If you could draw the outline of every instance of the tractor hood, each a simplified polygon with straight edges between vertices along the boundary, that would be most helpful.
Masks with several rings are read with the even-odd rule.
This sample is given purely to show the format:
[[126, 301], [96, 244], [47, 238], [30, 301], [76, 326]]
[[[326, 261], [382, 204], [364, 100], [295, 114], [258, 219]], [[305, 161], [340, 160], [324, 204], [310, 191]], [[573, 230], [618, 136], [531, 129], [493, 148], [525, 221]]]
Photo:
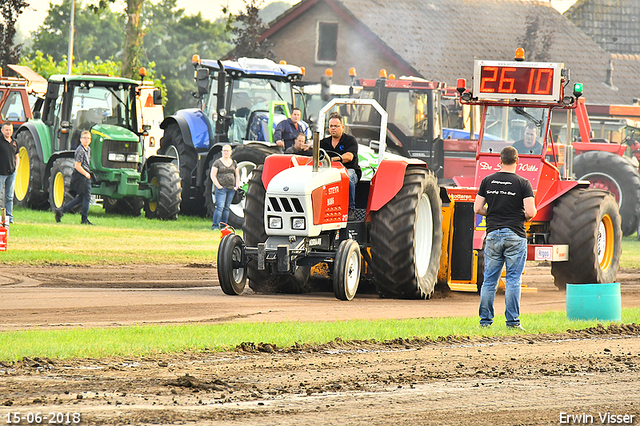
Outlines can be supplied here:
[[95, 124], [91, 129], [92, 136], [96, 135], [104, 139], [123, 141], [138, 142], [140, 137], [132, 131], [126, 128], [115, 125], [101, 124]]

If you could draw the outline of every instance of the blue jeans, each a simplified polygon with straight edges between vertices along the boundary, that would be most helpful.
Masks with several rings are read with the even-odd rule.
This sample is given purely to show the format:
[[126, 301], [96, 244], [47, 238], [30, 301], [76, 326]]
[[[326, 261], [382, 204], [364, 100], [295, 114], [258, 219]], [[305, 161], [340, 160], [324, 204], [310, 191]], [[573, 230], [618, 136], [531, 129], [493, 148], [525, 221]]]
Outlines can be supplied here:
[[497, 285], [504, 265], [506, 263], [505, 313], [507, 327], [520, 325], [519, 315], [521, 290], [521, 276], [523, 272], [527, 255], [527, 239], [519, 236], [507, 227], [490, 232], [486, 237], [486, 243], [484, 253], [485, 258], [484, 281], [481, 289], [479, 313], [481, 325], [492, 325], [494, 316], [494, 302]]
[[229, 208], [231, 204], [233, 198], [235, 194], [235, 188], [227, 189], [225, 188], [219, 189], [215, 186], [215, 191], [213, 195], [216, 203], [215, 210], [213, 214], [213, 220], [212, 227], [218, 227], [221, 222], [226, 224], [228, 220], [229, 212]]
[[82, 202], [81, 222], [88, 222], [88, 213], [91, 197], [91, 179], [86, 179], [86, 184], [83, 191], [76, 196], [73, 200], [66, 204], [61, 207], [61, 211], [65, 213], [69, 212]]
[[15, 185], [16, 174], [15, 170], [13, 174], [7, 175], [0, 175], [0, 187], [4, 188], [4, 204], [6, 211], [7, 220], [12, 223], [13, 219], [13, 201]]
[[347, 170], [349, 177], [349, 209], [355, 209], [355, 188], [358, 181], [358, 178], [355, 170], [350, 168]]

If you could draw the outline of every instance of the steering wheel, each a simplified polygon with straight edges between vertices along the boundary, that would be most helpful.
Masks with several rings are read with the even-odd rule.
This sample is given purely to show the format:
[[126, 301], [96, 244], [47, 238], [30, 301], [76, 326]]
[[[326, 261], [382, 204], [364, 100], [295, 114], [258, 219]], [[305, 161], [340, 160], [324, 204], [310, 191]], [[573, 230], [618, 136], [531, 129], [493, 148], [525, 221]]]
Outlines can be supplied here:
[[335, 156], [339, 157], [339, 160], [342, 164], [343, 160], [343, 156], [340, 154], [334, 151], [329, 150], [325, 151], [321, 149], [321, 151], [325, 153], [329, 158], [329, 161], [331, 161], [330, 159]]
[[[331, 163], [329, 155], [322, 149], [320, 149], [319, 154], [320, 167], [327, 168], [331, 168]], [[304, 161], [298, 162], [301, 158], [294, 155], [291, 158], [292, 163], [294, 166], [309, 165], [313, 164], [313, 157], [304, 157]]]

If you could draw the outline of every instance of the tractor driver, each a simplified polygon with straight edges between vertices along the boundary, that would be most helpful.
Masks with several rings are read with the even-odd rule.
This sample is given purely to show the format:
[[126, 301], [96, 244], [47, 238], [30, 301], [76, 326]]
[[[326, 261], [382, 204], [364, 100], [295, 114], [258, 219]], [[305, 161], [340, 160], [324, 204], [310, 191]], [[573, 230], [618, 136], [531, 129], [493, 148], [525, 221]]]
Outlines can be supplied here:
[[358, 144], [355, 138], [351, 135], [344, 133], [343, 117], [337, 112], [332, 112], [329, 117], [329, 132], [331, 136], [320, 140], [320, 148], [326, 151], [331, 151], [340, 154], [341, 157], [335, 156], [330, 158], [333, 161], [341, 161], [347, 170], [350, 182], [349, 189], [349, 216], [348, 221], [355, 220], [355, 187], [360, 178], [362, 173], [358, 161]]
[[521, 140], [515, 142], [512, 146], [517, 150], [519, 154], [529, 154], [538, 155], [542, 153], [542, 145], [537, 140], [537, 126], [531, 122], [527, 124], [524, 133], [524, 138]]

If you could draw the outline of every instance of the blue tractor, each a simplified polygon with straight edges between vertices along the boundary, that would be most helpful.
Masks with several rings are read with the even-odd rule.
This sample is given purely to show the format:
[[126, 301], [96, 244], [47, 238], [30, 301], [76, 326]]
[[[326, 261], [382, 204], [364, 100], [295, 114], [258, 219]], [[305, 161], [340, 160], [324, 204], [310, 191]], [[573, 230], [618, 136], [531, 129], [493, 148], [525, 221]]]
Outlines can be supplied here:
[[[237, 61], [200, 60], [199, 55], [194, 55], [193, 60], [197, 90], [194, 94], [199, 103], [197, 108], [179, 110], [173, 115], [165, 118], [161, 124], [164, 133], [157, 153], [175, 158], [174, 163], [179, 169], [182, 181], [182, 196], [181, 213], [189, 215], [211, 215], [215, 207], [210, 176], [211, 164], [220, 157], [223, 145], [230, 144], [233, 148], [233, 157], [239, 165], [243, 187], [247, 185], [253, 169], [264, 162], [266, 156], [280, 151], [272, 140], [273, 132], [277, 123], [288, 117], [294, 103], [292, 83], [302, 78], [304, 72], [297, 66], [276, 63], [267, 59], [241, 58]], [[244, 200], [235, 196], [228, 222], [235, 227], [241, 227], [244, 220]]]

